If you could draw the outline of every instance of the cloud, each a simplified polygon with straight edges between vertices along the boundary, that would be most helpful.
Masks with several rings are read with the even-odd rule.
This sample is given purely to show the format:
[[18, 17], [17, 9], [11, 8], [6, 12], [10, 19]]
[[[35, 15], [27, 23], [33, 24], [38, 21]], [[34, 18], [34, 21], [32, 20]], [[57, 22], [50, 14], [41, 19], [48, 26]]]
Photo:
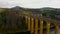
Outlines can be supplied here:
[[10, 7], [19, 6], [27, 8], [38, 8], [45, 7], [49, 7], [60, 8], [60, 3], [59, 5], [60, 1], [60, 0], [0, 0], [0, 7]]
[[[13, 7], [13, 6], [20, 5], [20, 2], [22, 2], [19, 0], [19, 1], [16, 0], [0, 0], [0, 7]], [[19, 1], [20, 1], [20, 2]]]

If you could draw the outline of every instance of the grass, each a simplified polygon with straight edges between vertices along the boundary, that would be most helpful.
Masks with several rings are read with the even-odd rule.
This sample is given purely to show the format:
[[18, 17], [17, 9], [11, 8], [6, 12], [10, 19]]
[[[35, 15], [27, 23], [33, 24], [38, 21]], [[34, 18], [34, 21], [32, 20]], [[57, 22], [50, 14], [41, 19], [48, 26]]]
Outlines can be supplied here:
[[5, 11], [5, 9], [0, 9], [0, 13]]

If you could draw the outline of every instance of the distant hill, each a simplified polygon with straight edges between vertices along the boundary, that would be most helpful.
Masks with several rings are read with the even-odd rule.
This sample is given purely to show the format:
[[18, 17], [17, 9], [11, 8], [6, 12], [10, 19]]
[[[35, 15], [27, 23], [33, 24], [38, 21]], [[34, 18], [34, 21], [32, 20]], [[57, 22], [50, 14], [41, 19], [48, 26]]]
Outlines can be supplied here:
[[56, 8], [46, 7], [35, 9], [29, 8], [25, 8], [18, 6], [16, 6], [10, 9], [16, 10], [20, 11], [18, 10], [22, 11], [26, 11], [31, 12], [37, 14], [43, 13], [46, 12], [55, 12], [60, 13], [60, 9]]
[[2, 12], [6, 10], [8, 11], [12, 11], [13, 13], [13, 11], [20, 12], [26, 11], [36, 14], [44, 13], [49, 12], [47, 13], [54, 12], [60, 13], [60, 9], [56, 8], [46, 7], [35, 9], [29, 8], [25, 8], [18, 6], [14, 6], [16, 7], [8, 8], [0, 8], [0, 12]]

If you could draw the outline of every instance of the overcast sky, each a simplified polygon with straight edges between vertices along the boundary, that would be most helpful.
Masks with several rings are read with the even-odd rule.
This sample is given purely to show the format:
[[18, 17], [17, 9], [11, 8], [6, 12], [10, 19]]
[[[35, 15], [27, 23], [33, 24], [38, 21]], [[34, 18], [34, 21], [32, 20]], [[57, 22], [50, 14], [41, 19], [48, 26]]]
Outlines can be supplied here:
[[2, 7], [6, 8], [6, 7], [10, 8], [16, 6], [20, 6], [26, 8], [38, 8], [47, 7], [60, 8], [60, 0], [0, 0], [0, 7]]

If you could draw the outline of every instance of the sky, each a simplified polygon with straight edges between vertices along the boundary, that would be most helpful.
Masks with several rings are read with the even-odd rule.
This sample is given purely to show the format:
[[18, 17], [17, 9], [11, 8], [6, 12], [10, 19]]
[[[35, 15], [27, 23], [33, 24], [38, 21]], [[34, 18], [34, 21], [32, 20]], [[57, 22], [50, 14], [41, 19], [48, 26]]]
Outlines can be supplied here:
[[11, 8], [15, 6], [18, 6], [26, 8], [38, 8], [47, 7], [60, 8], [60, 3], [59, 5], [60, 1], [60, 0], [0, 0], [0, 7], [5, 8]]

